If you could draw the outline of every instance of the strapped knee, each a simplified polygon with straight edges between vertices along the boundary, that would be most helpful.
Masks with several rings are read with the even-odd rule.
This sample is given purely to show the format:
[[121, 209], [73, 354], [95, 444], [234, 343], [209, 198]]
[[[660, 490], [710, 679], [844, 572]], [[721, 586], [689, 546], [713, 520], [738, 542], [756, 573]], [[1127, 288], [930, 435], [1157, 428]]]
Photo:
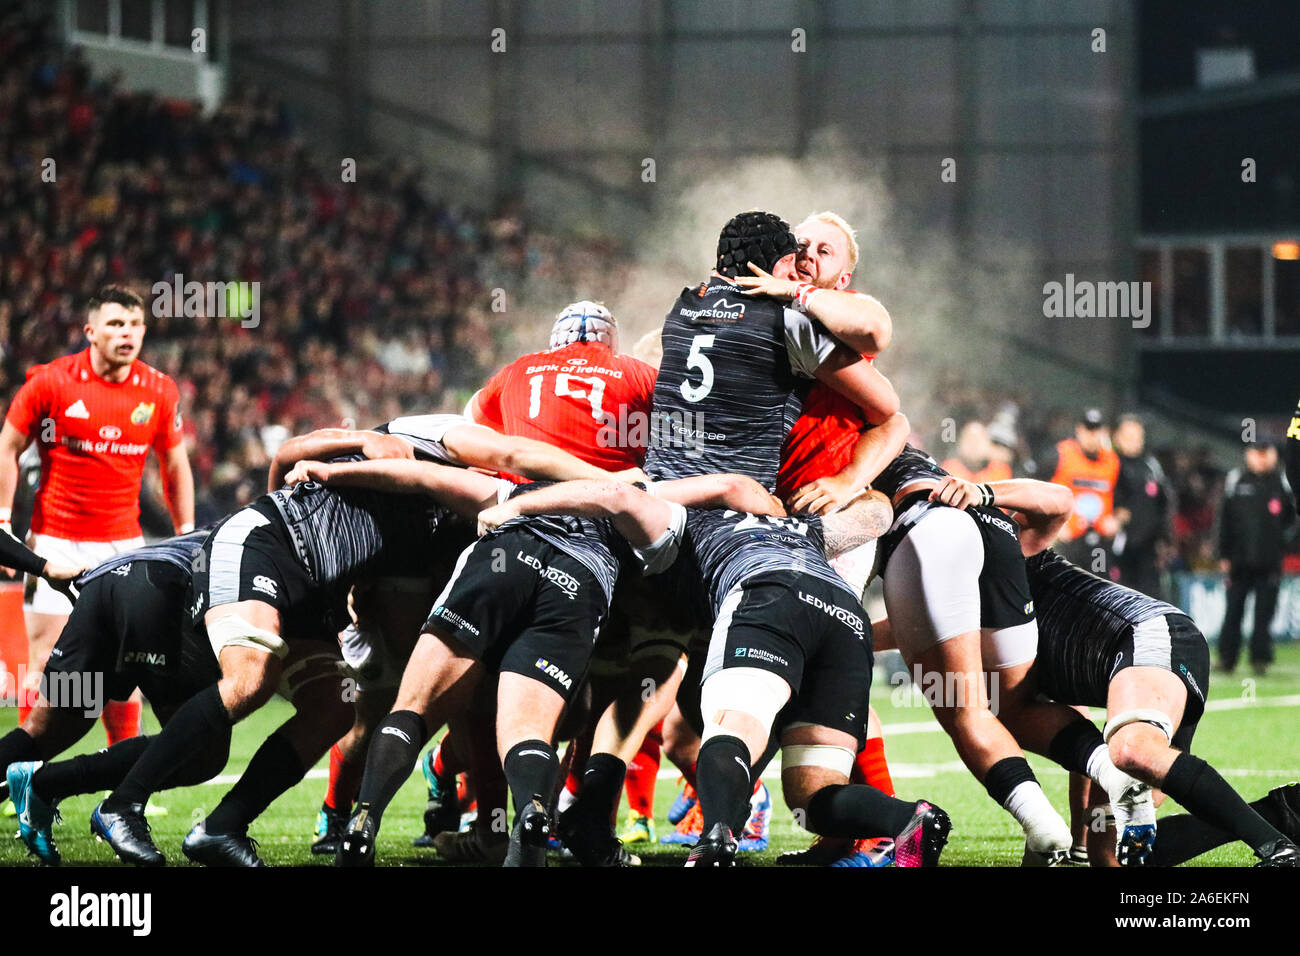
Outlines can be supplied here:
[[1123, 727], [1133, 723], [1147, 723], [1159, 729], [1165, 736], [1167, 741], [1171, 743], [1174, 730], [1173, 722], [1168, 716], [1159, 710], [1151, 709], [1132, 709], [1116, 715], [1106, 723], [1103, 733], [1103, 740], [1108, 743], [1116, 732]]
[[255, 626], [237, 614], [231, 614], [207, 624], [207, 634], [214, 653], [219, 657], [222, 649], [229, 646], [246, 647], [273, 654], [282, 660], [288, 653], [287, 645], [281, 636], [273, 631]]

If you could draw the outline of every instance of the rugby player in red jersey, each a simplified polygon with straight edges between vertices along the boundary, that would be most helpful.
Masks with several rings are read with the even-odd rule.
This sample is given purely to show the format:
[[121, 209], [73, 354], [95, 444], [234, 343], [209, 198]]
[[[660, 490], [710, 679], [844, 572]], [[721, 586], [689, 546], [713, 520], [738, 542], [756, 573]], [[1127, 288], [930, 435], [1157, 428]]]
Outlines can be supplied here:
[[649, 416], [657, 370], [639, 359], [618, 352], [618, 329], [613, 315], [600, 303], [581, 300], [566, 307], [555, 319], [548, 350], [524, 355], [499, 371], [472, 397], [466, 412], [471, 419], [505, 434], [548, 442], [608, 472], [641, 467], [649, 434]]
[[[145, 332], [144, 304], [138, 295], [124, 287], [108, 286], [91, 298], [84, 332], [90, 345], [81, 352], [33, 367], [11, 403], [0, 436], [0, 530], [7, 530], [19, 473], [18, 457], [34, 440], [43, 465], [31, 525], [31, 547], [59, 563], [91, 567], [119, 552], [142, 546], [139, 500], [143, 469], [150, 450], [158, 457], [168, 509], [178, 532], [193, 530], [194, 494], [192, 474], [182, 441], [178, 388], [173, 380], [138, 359]], [[38, 578], [31, 603], [25, 608], [29, 645], [27, 690], [35, 690], [47, 659], [72, 609], [69, 598]], [[110, 744], [139, 733], [141, 702], [138, 696], [127, 702], [108, 702], [103, 715]], [[20, 702], [20, 723], [30, 710], [25, 693]]]

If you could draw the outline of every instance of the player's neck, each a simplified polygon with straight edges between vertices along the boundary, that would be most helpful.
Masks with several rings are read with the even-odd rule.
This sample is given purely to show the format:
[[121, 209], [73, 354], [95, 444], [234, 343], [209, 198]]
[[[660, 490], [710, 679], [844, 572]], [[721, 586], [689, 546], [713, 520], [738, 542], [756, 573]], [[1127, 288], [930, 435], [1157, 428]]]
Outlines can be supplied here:
[[89, 351], [89, 359], [92, 370], [98, 377], [113, 383], [123, 383], [129, 375], [134, 361], [126, 364], [112, 364], [105, 360], [95, 348], [91, 347]]

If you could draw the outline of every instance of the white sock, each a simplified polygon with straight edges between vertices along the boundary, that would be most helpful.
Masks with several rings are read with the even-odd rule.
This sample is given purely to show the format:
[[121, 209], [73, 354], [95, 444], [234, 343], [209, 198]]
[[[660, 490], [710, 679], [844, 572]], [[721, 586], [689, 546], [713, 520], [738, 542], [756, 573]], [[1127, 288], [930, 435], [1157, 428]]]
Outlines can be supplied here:
[[1027, 843], [1030, 849], [1042, 852], [1053, 850], [1068, 851], [1073, 842], [1069, 827], [1051, 804], [1038, 783], [1034, 781], [1024, 781], [1015, 787], [1004, 803], [1004, 807], [1021, 825], [1025, 832]]
[[1112, 803], [1119, 799], [1128, 789], [1140, 781], [1116, 767], [1109, 756], [1108, 748], [1105, 744], [1097, 746], [1087, 760], [1086, 767], [1089, 777], [1105, 790]]

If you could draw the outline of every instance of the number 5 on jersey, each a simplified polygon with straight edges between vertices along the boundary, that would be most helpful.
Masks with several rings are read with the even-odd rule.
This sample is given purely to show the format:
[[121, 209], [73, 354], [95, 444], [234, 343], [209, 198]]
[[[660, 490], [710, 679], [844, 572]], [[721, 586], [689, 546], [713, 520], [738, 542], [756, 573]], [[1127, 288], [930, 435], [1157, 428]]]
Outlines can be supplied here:
[[680, 392], [685, 400], [692, 403], [698, 403], [708, 396], [714, 382], [714, 369], [710, 359], [702, 352], [715, 344], [715, 334], [701, 334], [694, 336], [686, 364], [688, 369], [699, 369], [702, 376], [701, 383], [697, 386], [684, 379], [680, 387]]

